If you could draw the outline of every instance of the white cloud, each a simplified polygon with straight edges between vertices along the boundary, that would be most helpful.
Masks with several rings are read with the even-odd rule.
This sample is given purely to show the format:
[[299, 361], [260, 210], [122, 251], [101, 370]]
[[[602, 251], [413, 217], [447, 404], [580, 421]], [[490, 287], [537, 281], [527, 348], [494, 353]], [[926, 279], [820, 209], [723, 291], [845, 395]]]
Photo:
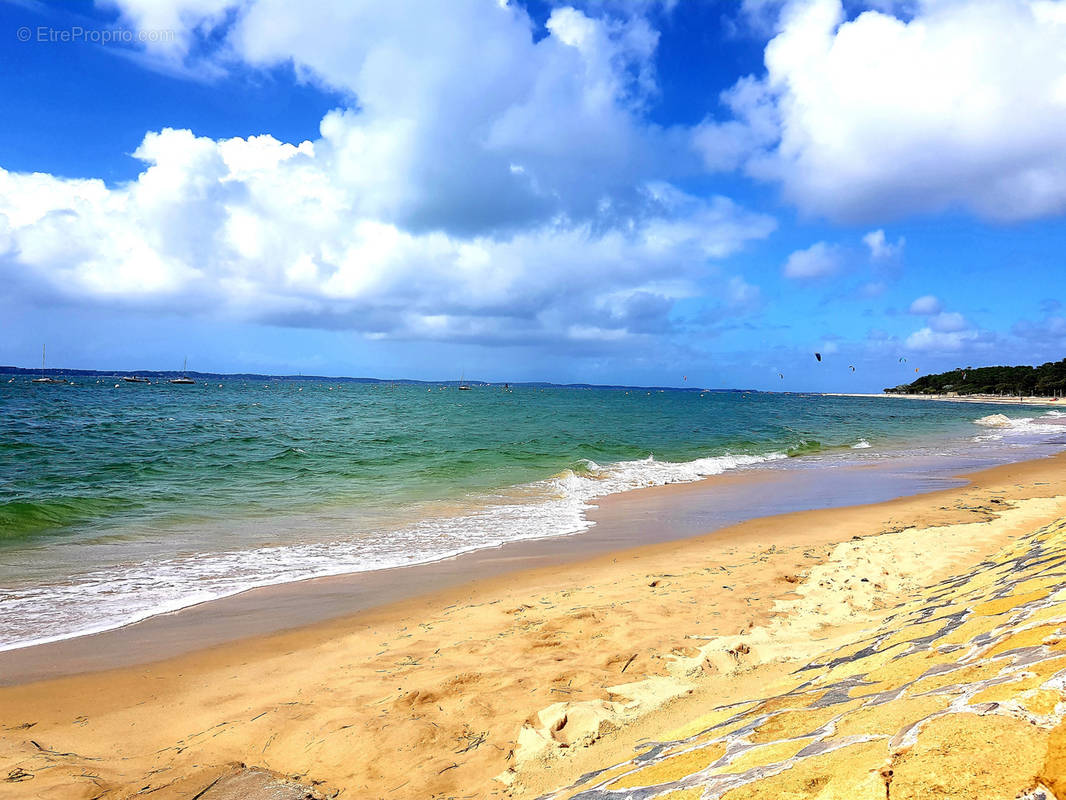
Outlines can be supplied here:
[[323, 145], [331, 148], [339, 175], [356, 189], [366, 212], [409, 229], [443, 229], [464, 234], [547, 221], [560, 214], [588, 219], [600, 213], [605, 197], [624, 214], [641, 201], [639, 185], [691, 172], [697, 164], [686, 140], [643, 121], [642, 108], [657, 91], [653, 63], [659, 35], [640, 14], [589, 16], [573, 8], [555, 8], [546, 23], [547, 36], [535, 37], [534, 23], [518, 4], [465, 0], [429, 7], [415, 0], [379, 3], [326, 0], [302, 6], [279, 0], [178, 0], [178, 11], [162, 0], [115, 0], [132, 25], [157, 24], [161, 18], [185, 32], [178, 40], [195, 40], [206, 29], [225, 44], [212, 50], [149, 44], [158, 57], [209, 60], [222, 68], [236, 62], [264, 69], [291, 66], [299, 76], [351, 97], [347, 110], [333, 112], [322, 122]]
[[323, 118], [315, 141], [283, 144], [270, 136], [215, 140], [172, 129], [148, 133], [134, 154], [147, 168], [135, 181], [120, 185], [0, 171], [0, 272], [33, 297], [210, 311], [285, 324], [352, 328], [368, 335], [512, 343], [565, 339], [603, 343], [667, 330], [674, 301], [705, 289], [744, 298], [746, 292], [723, 277], [715, 286], [707, 262], [729, 255], [775, 228], [772, 218], [744, 210], [724, 197], [692, 198], [673, 184], [695, 164], [686, 138], [644, 121], [643, 109], [657, 91], [653, 62], [659, 36], [639, 13], [589, 15], [569, 7], [552, 11], [543, 36], [517, 4], [470, 0], [428, 6], [414, 0], [386, 3], [320, 2], [299, 6], [275, 0], [113, 0], [126, 23], [145, 29], [173, 29], [175, 41], [147, 44], [150, 58], [179, 68], [292, 67], [298, 76], [336, 90], [349, 101]]
[[963, 349], [978, 339], [978, 332], [974, 330], [950, 331], [937, 331], [928, 326], [923, 328], [909, 335], [905, 341], [906, 347], [910, 350], [921, 352], [955, 352]]
[[877, 261], [889, 260], [900, 256], [905, 244], [905, 240], [901, 235], [895, 243], [889, 243], [883, 230], [879, 229], [870, 232], [863, 236], [863, 242], [870, 251], [870, 257]]
[[[885, 12], [866, 11], [848, 20], [840, 0], [811, 0], [784, 4], [777, 35], [766, 45], [764, 76], [743, 79], [721, 99], [733, 113], [733, 120], [705, 122], [693, 138], [712, 168], [727, 168], [742, 162], [750, 175], [781, 182], [787, 196], [805, 212], [846, 220], [874, 219], [964, 207], [987, 219], [1012, 220], [1066, 213], [1066, 62], [1066, 3], [1049, 0], [983, 0], [973, 3], [926, 0], [897, 18], [891, 3]], [[749, 3], [762, 9], [774, 4]]]
[[952, 333], [965, 330], [969, 327], [967, 322], [962, 314], [957, 312], [941, 312], [933, 316], [929, 321], [929, 327], [938, 332]]
[[562, 217], [505, 234], [465, 236], [441, 231], [412, 231], [367, 212], [360, 196], [337, 168], [329, 141], [290, 145], [265, 137], [217, 141], [170, 129], [147, 135], [136, 153], [148, 166], [135, 182], [109, 189], [103, 183], [0, 171], [0, 227], [10, 245], [0, 269], [16, 285], [39, 296], [130, 306], [220, 310], [239, 317], [305, 326], [346, 327], [377, 336], [511, 343], [566, 339], [607, 342], [666, 330], [673, 302], [696, 292], [697, 280], [707, 276], [708, 260], [728, 255], [772, 230], [773, 219], [743, 210], [725, 198], [696, 199], [660, 182], [642, 188], [641, 212], [622, 220], [613, 209], [601, 219], [577, 221]]
[[914, 300], [910, 306], [909, 310], [911, 314], [920, 315], [931, 315], [939, 313], [943, 307], [941, 301], [935, 295], [924, 295]]
[[797, 250], [790, 254], [784, 266], [783, 273], [786, 277], [793, 279], [808, 280], [828, 276], [838, 272], [842, 264], [842, 255], [838, 247], [822, 242], [818, 242], [803, 250]]
[[989, 342], [994, 337], [990, 332], [980, 330], [966, 319], [964, 315], [958, 312], [943, 310], [943, 304], [936, 296], [926, 295], [916, 299], [910, 306], [910, 313], [927, 317], [925, 326], [909, 335], [904, 342], [909, 350], [920, 352], [956, 352]]

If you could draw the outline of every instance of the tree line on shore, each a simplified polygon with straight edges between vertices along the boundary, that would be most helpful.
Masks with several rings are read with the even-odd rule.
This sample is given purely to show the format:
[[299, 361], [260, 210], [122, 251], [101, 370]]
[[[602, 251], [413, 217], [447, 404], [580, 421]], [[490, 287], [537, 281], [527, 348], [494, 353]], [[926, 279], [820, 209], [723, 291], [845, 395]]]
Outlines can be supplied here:
[[1018, 366], [965, 367], [942, 373], [922, 376], [913, 382], [885, 389], [885, 393], [926, 394], [939, 394], [956, 393], [960, 395], [982, 394], [1012, 396], [1047, 396], [1054, 397], [1066, 395], [1066, 358], [1058, 362], [1048, 362], [1036, 367], [1024, 365]]

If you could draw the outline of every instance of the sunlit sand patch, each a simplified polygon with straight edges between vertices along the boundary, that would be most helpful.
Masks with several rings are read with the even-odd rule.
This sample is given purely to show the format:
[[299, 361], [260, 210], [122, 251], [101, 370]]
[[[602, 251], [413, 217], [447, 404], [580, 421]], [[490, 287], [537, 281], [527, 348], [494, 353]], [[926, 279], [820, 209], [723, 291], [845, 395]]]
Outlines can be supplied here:
[[931, 797], [981, 798], [985, 800], [1012, 800], [1021, 792], [1031, 787], [1035, 776], [1033, 766], [1042, 763], [1049, 733], [1021, 720], [999, 715], [954, 714], [934, 720], [927, 725], [913, 747], [893, 761], [892, 800], [925, 800]]
[[884, 784], [877, 774], [868, 769], [868, 765], [883, 758], [884, 746], [883, 742], [866, 742], [853, 745], [796, 763], [789, 769], [755, 782], [750, 782], [723, 794], [712, 795], [727, 800], [749, 800], [770, 798], [793, 799], [819, 797], [853, 800], [884, 800]]
[[722, 742], [712, 746], [693, 749], [681, 754], [667, 757], [648, 766], [619, 778], [608, 786], [612, 789], [619, 789], [658, 784], [673, 781], [701, 770], [719, 760], [726, 753], [726, 747]]
[[[703, 757], [687, 756], [697, 768], [682, 776], [675, 770], [654, 773], [656, 754], [645, 754], [641, 770], [626, 776], [625, 789], [594, 780], [581, 782], [551, 797], [590, 800], [656, 798], [697, 789], [704, 800], [754, 798], [928, 798], [1016, 798], [1027, 792], [1033, 800], [1063, 776], [1054, 764], [1066, 764], [1066, 636], [1060, 633], [1066, 614], [1062, 592], [1057, 589], [1061, 559], [1066, 556], [1066, 519], [1026, 535], [988, 562], [988, 570], [939, 583], [924, 596], [905, 602], [883, 621], [881, 629], [821, 656], [793, 673], [796, 686], [733, 715], [701, 734], [697, 748], [708, 751]], [[640, 783], [640, 773], [658, 776], [656, 784]], [[683, 766], [676, 754], [672, 766]], [[957, 599], [969, 597], [970, 607]]]
[[809, 741], [805, 739], [792, 739], [777, 742], [745, 750], [726, 764], [715, 769], [714, 773], [742, 773], [754, 768], [778, 764], [791, 759], [808, 745]]

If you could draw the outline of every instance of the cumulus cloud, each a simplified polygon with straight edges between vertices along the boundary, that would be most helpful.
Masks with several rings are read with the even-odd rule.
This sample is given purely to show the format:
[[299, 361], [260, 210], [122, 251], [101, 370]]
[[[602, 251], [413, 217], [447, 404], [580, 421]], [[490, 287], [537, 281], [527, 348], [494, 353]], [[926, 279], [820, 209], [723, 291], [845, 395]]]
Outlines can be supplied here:
[[935, 295], [925, 295], [914, 300], [910, 307], [910, 313], [927, 317], [925, 326], [909, 335], [904, 342], [909, 350], [919, 352], [946, 353], [955, 352], [988, 343], [993, 338], [991, 334], [970, 323], [962, 313], [944, 310], [942, 302]]
[[824, 242], [818, 242], [803, 250], [797, 250], [790, 254], [783, 268], [783, 274], [788, 278], [800, 280], [809, 280], [829, 276], [839, 271], [842, 265], [842, 253], [838, 247]]
[[335, 145], [327, 138], [294, 146], [267, 136], [217, 141], [169, 129], [148, 135], [135, 154], [148, 165], [137, 180], [112, 189], [97, 181], [0, 171], [0, 214], [8, 251], [0, 260], [5, 277], [39, 296], [145, 307], [220, 309], [240, 317], [301, 326], [345, 327], [380, 336], [491, 342], [534, 342], [567, 338], [608, 342], [665, 329], [673, 302], [696, 292], [696, 279], [706, 275], [708, 260], [727, 255], [773, 229], [772, 219], [743, 210], [725, 198], [697, 199], [664, 184], [644, 185], [640, 212], [620, 222], [614, 209], [599, 218], [578, 221], [563, 217], [504, 235], [463, 236], [442, 231], [415, 232], [366, 210], [362, 197], [337, 166]]
[[965, 318], [961, 313], [955, 312], [942, 312], [932, 317], [929, 321], [929, 325], [934, 331], [948, 333], [962, 331], [968, 329], [968, 324]]
[[905, 341], [906, 347], [911, 350], [921, 352], [957, 352], [978, 339], [978, 332], [974, 330], [948, 331], [939, 331], [927, 326], [909, 335]]
[[[742, 164], [750, 175], [780, 182], [787, 197], [805, 211], [847, 221], [890, 217], [962, 208], [993, 220], [1015, 220], [1060, 214], [1066, 211], [1066, 118], [1066, 4], [1052, 0], [983, 0], [978, 3], [925, 1], [904, 10], [894, 3], [849, 18], [840, 0], [783, 3], [775, 37], [765, 47], [765, 74], [744, 78], [721, 97], [733, 118], [706, 121], [693, 136], [710, 167], [722, 169]], [[774, 3], [748, 3], [764, 13]]]
[[927, 316], [939, 313], [943, 307], [942, 302], [935, 295], [924, 295], [914, 300], [909, 307], [909, 311], [911, 314]]
[[[708, 285], [708, 264], [771, 232], [775, 221], [718, 196], [696, 198], [675, 188], [676, 179], [694, 166], [687, 138], [645, 121], [644, 108], [657, 91], [653, 62], [659, 36], [640, 13], [588, 15], [573, 8], [554, 9], [541, 32], [518, 5], [472, 0], [446, 4], [321, 2], [303, 6], [272, 0], [112, 0], [127, 25], [177, 31], [174, 40], [146, 43], [149, 57], [181, 67], [207, 62], [215, 69], [291, 67], [300, 78], [328, 87], [349, 100], [323, 118], [316, 140], [289, 144], [267, 136], [215, 140], [171, 128], [148, 133], [134, 155], [146, 165], [138, 179], [120, 185], [0, 171], [0, 272], [22, 291], [40, 298], [70, 297], [97, 303], [212, 310], [281, 324], [351, 328], [373, 336], [511, 343], [559, 339], [610, 342], [669, 330], [672, 305]], [[721, 289], [746, 307], [754, 291], [722, 279]]]
[[905, 242], [904, 237], [899, 237], [895, 243], [888, 242], [884, 230], [879, 229], [870, 232], [863, 236], [863, 242], [869, 250], [871, 258], [876, 261], [883, 261], [899, 257], [902, 253]]

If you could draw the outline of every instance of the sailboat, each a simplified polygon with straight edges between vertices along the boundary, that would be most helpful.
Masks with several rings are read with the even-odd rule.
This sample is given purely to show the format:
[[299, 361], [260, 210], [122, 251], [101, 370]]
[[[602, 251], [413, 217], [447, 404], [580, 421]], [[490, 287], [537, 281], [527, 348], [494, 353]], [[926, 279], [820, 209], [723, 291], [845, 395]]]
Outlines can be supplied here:
[[45, 371], [45, 360], [46, 346], [42, 344], [42, 376], [37, 378], [32, 379], [32, 383], [53, 384], [66, 384], [65, 380], [50, 377], [43, 374]]
[[470, 386], [466, 384], [465, 379], [465, 373], [462, 372], [460, 382], [458, 388], [460, 390], [471, 390]]
[[182, 377], [171, 379], [168, 383], [175, 384], [195, 384], [195, 381], [187, 376], [187, 357], [186, 357], [183, 364]]
[[138, 376], [124, 376], [122, 380], [126, 382], [135, 383], [150, 383], [150, 380], [144, 377]]

